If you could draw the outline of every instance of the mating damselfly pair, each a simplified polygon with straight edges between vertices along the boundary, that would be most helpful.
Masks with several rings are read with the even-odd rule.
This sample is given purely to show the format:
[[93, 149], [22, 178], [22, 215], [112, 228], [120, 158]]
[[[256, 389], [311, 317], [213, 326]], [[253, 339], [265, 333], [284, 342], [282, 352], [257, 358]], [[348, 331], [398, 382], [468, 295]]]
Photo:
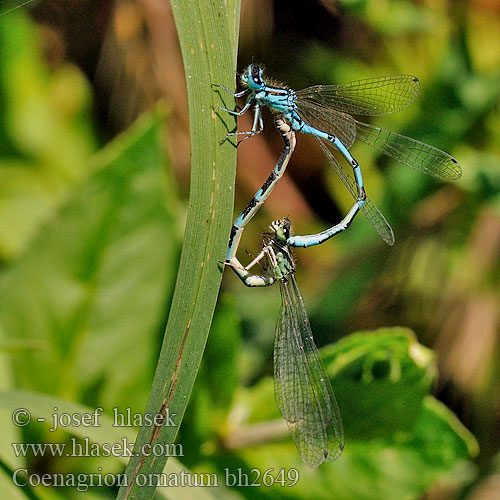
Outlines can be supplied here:
[[[391, 246], [394, 242], [393, 231], [384, 217], [366, 194], [360, 166], [348, 149], [359, 139], [402, 163], [441, 180], [452, 180], [461, 177], [461, 167], [453, 157], [438, 149], [411, 138], [358, 121], [352, 115], [374, 116], [391, 114], [400, 111], [412, 103], [419, 91], [419, 79], [410, 75], [397, 75], [368, 79], [342, 85], [317, 85], [297, 92], [285, 86], [266, 81], [261, 66], [250, 64], [240, 78], [244, 89], [238, 94], [218, 85], [234, 97], [247, 97], [245, 105], [238, 111], [218, 108], [239, 117], [254, 105], [253, 127], [249, 132], [230, 132], [223, 141], [232, 136], [252, 137], [263, 130], [262, 107], [267, 106], [278, 115], [275, 124], [284, 141], [283, 149], [273, 170], [265, 182], [233, 224], [225, 261], [247, 286], [267, 286], [279, 281], [281, 290], [282, 306], [276, 329], [274, 355], [275, 399], [282, 415], [285, 419], [302, 460], [312, 468], [339, 456], [344, 446], [344, 437], [341, 417], [331, 386], [313, 339], [304, 303], [294, 278], [295, 266], [289, 247], [306, 247], [320, 244], [347, 228], [359, 210], [363, 212], [381, 237]], [[262, 252], [245, 268], [235, 256], [244, 228], [267, 198], [284, 172], [295, 147], [295, 131], [303, 132], [314, 136], [334, 169], [355, 200], [353, 207], [340, 223], [320, 233], [304, 236], [291, 236], [289, 219], [276, 220], [271, 224], [272, 234], [264, 238]], [[263, 258], [267, 259], [268, 273], [262, 276], [249, 274], [249, 270]], [[340, 152], [353, 171], [353, 176], [335, 159], [334, 152]]]

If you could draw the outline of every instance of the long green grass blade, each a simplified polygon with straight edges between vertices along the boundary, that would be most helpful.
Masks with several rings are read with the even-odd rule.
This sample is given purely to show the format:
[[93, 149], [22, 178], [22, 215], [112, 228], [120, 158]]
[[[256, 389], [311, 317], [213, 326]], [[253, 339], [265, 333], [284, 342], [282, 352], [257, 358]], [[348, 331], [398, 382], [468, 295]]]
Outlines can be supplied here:
[[[194, 2], [187, 0], [171, 0], [182, 50], [188, 95], [191, 141], [191, 174], [189, 208], [183, 248], [172, 305], [150, 397], [145, 412], [152, 415], [174, 416], [176, 426], [155, 425], [141, 427], [136, 443], [136, 456], [132, 457], [127, 468], [128, 486], [120, 489], [117, 499], [151, 499], [156, 486], [138, 484], [137, 478], [161, 473], [168, 457], [148, 455], [140, 452], [143, 446], [153, 443], [174, 443], [197, 373], [208, 334], [220, 284], [221, 272], [218, 264], [224, 257], [232, 217], [234, 174], [236, 150], [229, 144], [218, 146], [227, 131], [222, 122], [228, 117], [220, 117], [213, 108], [220, 103], [217, 93], [213, 91], [212, 84], [221, 84], [230, 88], [235, 86], [236, 53], [235, 46], [240, 1], [213, 0], [208, 2]], [[228, 126], [234, 128], [234, 121]]]

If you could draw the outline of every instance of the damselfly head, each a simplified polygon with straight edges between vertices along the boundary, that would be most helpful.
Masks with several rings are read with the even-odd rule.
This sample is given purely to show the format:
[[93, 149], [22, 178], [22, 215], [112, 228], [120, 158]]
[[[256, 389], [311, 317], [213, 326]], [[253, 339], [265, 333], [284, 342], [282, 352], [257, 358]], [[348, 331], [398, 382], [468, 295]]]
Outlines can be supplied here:
[[273, 221], [270, 226], [270, 227], [273, 232], [278, 240], [286, 242], [290, 236], [291, 226], [291, 221], [287, 218], [284, 218]]
[[265, 83], [262, 76], [263, 74], [263, 69], [259, 66], [253, 63], [248, 66], [243, 74], [242, 73], [241, 80], [243, 85], [253, 90], [258, 90], [265, 86]]

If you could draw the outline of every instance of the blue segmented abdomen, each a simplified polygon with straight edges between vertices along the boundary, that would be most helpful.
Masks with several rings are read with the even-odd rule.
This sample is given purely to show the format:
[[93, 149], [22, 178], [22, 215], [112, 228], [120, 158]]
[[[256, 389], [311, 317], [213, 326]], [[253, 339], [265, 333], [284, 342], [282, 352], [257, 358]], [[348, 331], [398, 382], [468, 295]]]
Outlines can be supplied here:
[[363, 188], [363, 181], [360, 168], [358, 163], [353, 157], [349, 151], [345, 146], [338, 138], [331, 134], [327, 133], [308, 125], [302, 121], [302, 125], [300, 129], [301, 132], [309, 134], [328, 141], [332, 143], [340, 152], [349, 163], [353, 169], [354, 174], [358, 188]]

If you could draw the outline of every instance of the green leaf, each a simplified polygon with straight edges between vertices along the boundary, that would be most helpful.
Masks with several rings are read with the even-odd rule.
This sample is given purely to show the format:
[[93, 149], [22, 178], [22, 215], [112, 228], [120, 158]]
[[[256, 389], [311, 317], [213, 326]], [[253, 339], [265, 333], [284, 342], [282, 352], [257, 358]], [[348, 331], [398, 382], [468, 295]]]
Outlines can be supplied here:
[[[234, 89], [235, 83], [237, 26], [239, 19], [239, 0], [202, 2], [183, 0], [172, 0], [171, 3], [177, 27], [183, 58], [187, 86], [191, 143], [191, 177], [189, 207], [183, 248], [172, 305], [150, 397], [146, 407], [146, 413], [164, 415], [167, 410], [177, 415], [177, 424], [180, 425], [200, 364], [217, 298], [221, 277], [220, 261], [224, 259], [232, 218], [234, 176], [236, 155], [235, 147], [227, 141], [222, 147], [219, 142], [236, 123], [224, 113], [216, 114], [215, 107], [221, 104], [221, 93], [214, 91], [213, 84], [220, 84]], [[134, 478], [139, 474], [153, 474], [162, 470], [167, 457], [133, 456], [127, 468], [130, 488], [121, 488], [117, 498], [150, 499], [154, 493], [154, 486], [139, 487]], [[173, 443], [179, 428], [158, 425], [141, 427], [136, 444], [137, 448], [151, 442]]]
[[443, 403], [428, 395], [425, 399], [413, 431], [411, 446], [417, 449], [427, 463], [438, 464], [444, 469], [453, 467], [458, 456], [464, 460], [478, 455], [479, 450], [477, 441], [450, 410]]
[[[235, 436], [229, 436], [227, 441], [237, 445], [232, 454], [245, 462], [247, 472], [256, 467], [263, 471], [272, 468], [299, 471], [300, 479], [289, 498], [353, 500], [400, 500], [419, 499], [435, 482], [446, 479], [457, 486], [471, 480], [472, 472], [470, 459], [478, 453], [476, 441], [451, 412], [429, 394], [436, 372], [432, 352], [417, 342], [413, 333], [405, 328], [387, 328], [371, 332], [359, 332], [346, 337], [336, 344], [322, 349], [323, 360], [330, 375], [345, 425], [346, 443], [344, 451], [338, 460], [313, 471], [302, 463], [284, 425], [268, 420], [280, 417], [273, 399], [272, 379], [268, 378], [252, 388], [241, 391], [237, 401], [240, 415], [248, 413], [248, 422], [261, 422], [253, 425], [232, 424]], [[273, 498], [278, 492], [277, 486], [259, 489], [263, 498]], [[262, 436], [267, 436], [268, 443], [260, 444]], [[253, 436], [256, 443], [251, 447]]]
[[241, 332], [233, 298], [228, 294], [223, 294], [219, 299], [214, 317], [210, 337], [208, 342], [202, 367], [203, 371], [200, 375], [212, 401], [217, 407], [227, 410], [231, 403], [233, 395], [238, 385], [238, 355], [240, 347]]
[[47, 225], [24, 256], [7, 270], [1, 281], [0, 323], [4, 334], [10, 341], [38, 342], [38, 349], [27, 349], [11, 357], [18, 386], [78, 399], [89, 393], [92, 400], [107, 408], [114, 406], [132, 407], [134, 411], [143, 410], [145, 389], [150, 384], [157, 351], [157, 334], [164, 320], [163, 308], [171, 292], [178, 255], [178, 246], [175, 194], [170, 179], [167, 183], [162, 138], [164, 112], [160, 110], [144, 117], [126, 134], [121, 136], [95, 158], [91, 169], [93, 173], [75, 189], [56, 217]]
[[333, 345], [322, 350], [328, 373], [332, 375], [332, 383], [343, 416], [346, 435], [353, 439], [391, 438], [395, 433], [411, 427], [415, 422], [424, 397], [428, 394], [437, 373], [432, 351], [418, 343], [413, 332], [404, 328], [385, 328], [370, 332], [360, 332], [350, 335]]
[[202, 362], [180, 433], [180, 440], [185, 448], [190, 450], [189, 458], [193, 461], [200, 448], [199, 442], [216, 441], [224, 430], [220, 428], [221, 424], [225, 423], [239, 381], [238, 363], [240, 347], [241, 332], [233, 298], [226, 294], [222, 294], [218, 301], [210, 333]]

